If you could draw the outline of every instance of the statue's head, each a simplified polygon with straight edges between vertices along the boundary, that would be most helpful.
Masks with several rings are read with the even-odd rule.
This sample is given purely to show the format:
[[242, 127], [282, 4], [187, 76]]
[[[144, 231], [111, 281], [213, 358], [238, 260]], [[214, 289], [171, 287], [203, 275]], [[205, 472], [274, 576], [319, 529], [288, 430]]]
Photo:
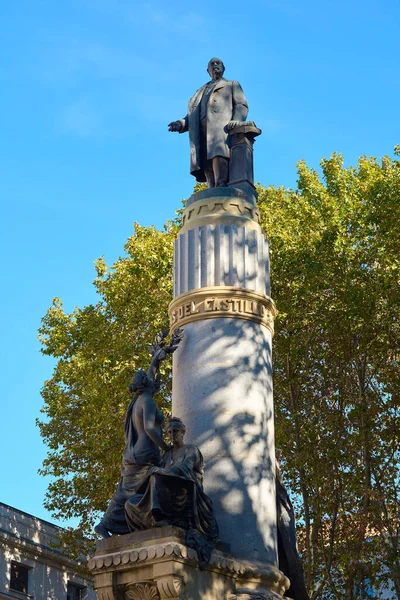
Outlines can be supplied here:
[[215, 80], [219, 79], [223, 76], [225, 69], [225, 67], [221, 59], [214, 57], [209, 61], [208, 65], [207, 70], [211, 78]]
[[143, 369], [139, 369], [133, 377], [129, 386], [129, 390], [131, 394], [141, 393], [145, 389], [151, 387], [151, 382], [148, 377], [147, 373]]
[[176, 442], [181, 443], [183, 442], [183, 438], [186, 432], [186, 428], [183, 422], [180, 418], [175, 417], [171, 417], [168, 421], [166, 425], [166, 431], [168, 436], [172, 443]]

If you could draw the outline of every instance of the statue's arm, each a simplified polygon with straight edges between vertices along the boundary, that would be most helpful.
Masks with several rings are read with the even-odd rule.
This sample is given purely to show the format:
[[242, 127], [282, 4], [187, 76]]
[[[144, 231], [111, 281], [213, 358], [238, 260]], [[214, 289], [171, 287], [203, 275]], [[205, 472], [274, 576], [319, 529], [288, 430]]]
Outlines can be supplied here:
[[199, 466], [199, 455], [201, 456], [198, 448], [193, 445], [186, 446], [186, 451], [183, 460], [172, 466], [166, 469], [169, 473], [177, 475], [186, 478], [190, 480], [196, 480], [195, 473], [194, 475], [195, 468]]
[[232, 102], [233, 106], [232, 115], [232, 121], [246, 121], [248, 113], [248, 105], [243, 91], [241, 85], [236, 81], [232, 81]]
[[163, 347], [159, 347], [155, 352], [150, 363], [149, 368], [147, 372], [148, 377], [154, 384], [154, 394], [156, 394], [159, 390], [161, 382], [160, 377], [160, 372], [159, 370], [161, 362], [166, 358], [166, 353]]
[[167, 354], [172, 354], [177, 349], [179, 344], [182, 340], [184, 335], [184, 330], [181, 328], [177, 328], [171, 338], [170, 343], [166, 345], [165, 339], [168, 334], [168, 331], [160, 332], [157, 335], [154, 343], [150, 348], [152, 357], [147, 374], [148, 378], [154, 383], [154, 391], [153, 395], [158, 392], [161, 383], [160, 374], [160, 364], [166, 358]]
[[180, 122], [182, 127], [179, 133], [183, 133], [187, 131], [188, 131], [188, 116], [187, 114], [184, 118], [179, 121]]
[[168, 450], [169, 446], [165, 442], [159, 432], [159, 429], [156, 425], [156, 416], [157, 408], [155, 403], [153, 399], [149, 396], [144, 403], [143, 410], [143, 424], [145, 432], [149, 438], [163, 450]]

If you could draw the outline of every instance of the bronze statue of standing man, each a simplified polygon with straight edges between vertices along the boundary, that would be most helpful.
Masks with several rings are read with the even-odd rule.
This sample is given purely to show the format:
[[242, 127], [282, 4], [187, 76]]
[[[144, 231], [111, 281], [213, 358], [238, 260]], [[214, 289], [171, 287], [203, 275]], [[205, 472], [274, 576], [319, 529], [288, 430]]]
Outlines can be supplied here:
[[223, 62], [218, 58], [213, 58], [209, 61], [207, 70], [211, 78], [209, 82], [201, 87], [192, 97], [189, 101], [187, 114], [183, 119], [171, 122], [168, 127], [170, 131], [182, 133], [189, 131], [190, 145], [190, 171], [199, 183], [207, 181], [208, 187], [226, 186], [229, 178], [229, 169], [230, 151], [228, 143], [228, 132], [241, 122], [246, 121], [248, 110], [248, 106], [242, 88], [237, 81], [226, 80], [223, 76], [225, 69]]

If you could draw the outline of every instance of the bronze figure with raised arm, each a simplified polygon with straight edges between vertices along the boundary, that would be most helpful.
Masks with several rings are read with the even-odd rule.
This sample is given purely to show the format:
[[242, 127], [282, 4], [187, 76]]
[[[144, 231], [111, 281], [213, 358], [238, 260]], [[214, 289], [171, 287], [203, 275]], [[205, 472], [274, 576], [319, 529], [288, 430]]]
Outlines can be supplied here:
[[160, 450], [168, 450], [170, 446], [163, 440], [161, 425], [165, 418], [154, 401], [154, 396], [160, 386], [160, 365], [169, 353], [173, 353], [176, 349], [183, 336], [183, 330], [177, 329], [174, 334], [168, 346], [165, 341], [168, 331], [157, 335], [155, 343], [151, 346], [152, 359], [148, 371], [140, 370], [135, 374], [129, 387], [132, 397], [125, 416], [125, 446], [122, 459], [121, 478], [116, 491], [104, 515], [95, 528], [96, 533], [103, 537], [110, 537], [110, 533], [115, 534], [124, 534], [130, 532], [126, 521], [124, 508], [125, 502], [135, 494], [138, 486], [146, 476], [150, 468], [160, 464], [161, 457]]

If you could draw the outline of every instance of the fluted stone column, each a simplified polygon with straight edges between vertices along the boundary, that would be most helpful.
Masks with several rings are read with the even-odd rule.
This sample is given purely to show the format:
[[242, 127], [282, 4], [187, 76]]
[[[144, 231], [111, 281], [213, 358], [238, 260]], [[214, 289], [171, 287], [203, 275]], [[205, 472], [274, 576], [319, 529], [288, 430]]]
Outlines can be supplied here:
[[186, 336], [173, 357], [173, 414], [182, 418], [187, 426], [187, 441], [199, 446], [204, 456], [206, 468], [204, 483], [205, 491], [213, 500], [222, 540], [230, 544], [232, 555], [241, 558], [277, 564], [276, 507], [274, 473], [275, 461], [271, 356], [274, 308], [270, 293], [268, 244], [259, 223], [259, 213], [253, 202], [249, 202], [245, 194], [232, 188], [214, 188], [192, 195], [183, 214], [183, 225], [175, 244], [174, 273], [174, 299], [170, 306], [171, 329], [184, 326]]

